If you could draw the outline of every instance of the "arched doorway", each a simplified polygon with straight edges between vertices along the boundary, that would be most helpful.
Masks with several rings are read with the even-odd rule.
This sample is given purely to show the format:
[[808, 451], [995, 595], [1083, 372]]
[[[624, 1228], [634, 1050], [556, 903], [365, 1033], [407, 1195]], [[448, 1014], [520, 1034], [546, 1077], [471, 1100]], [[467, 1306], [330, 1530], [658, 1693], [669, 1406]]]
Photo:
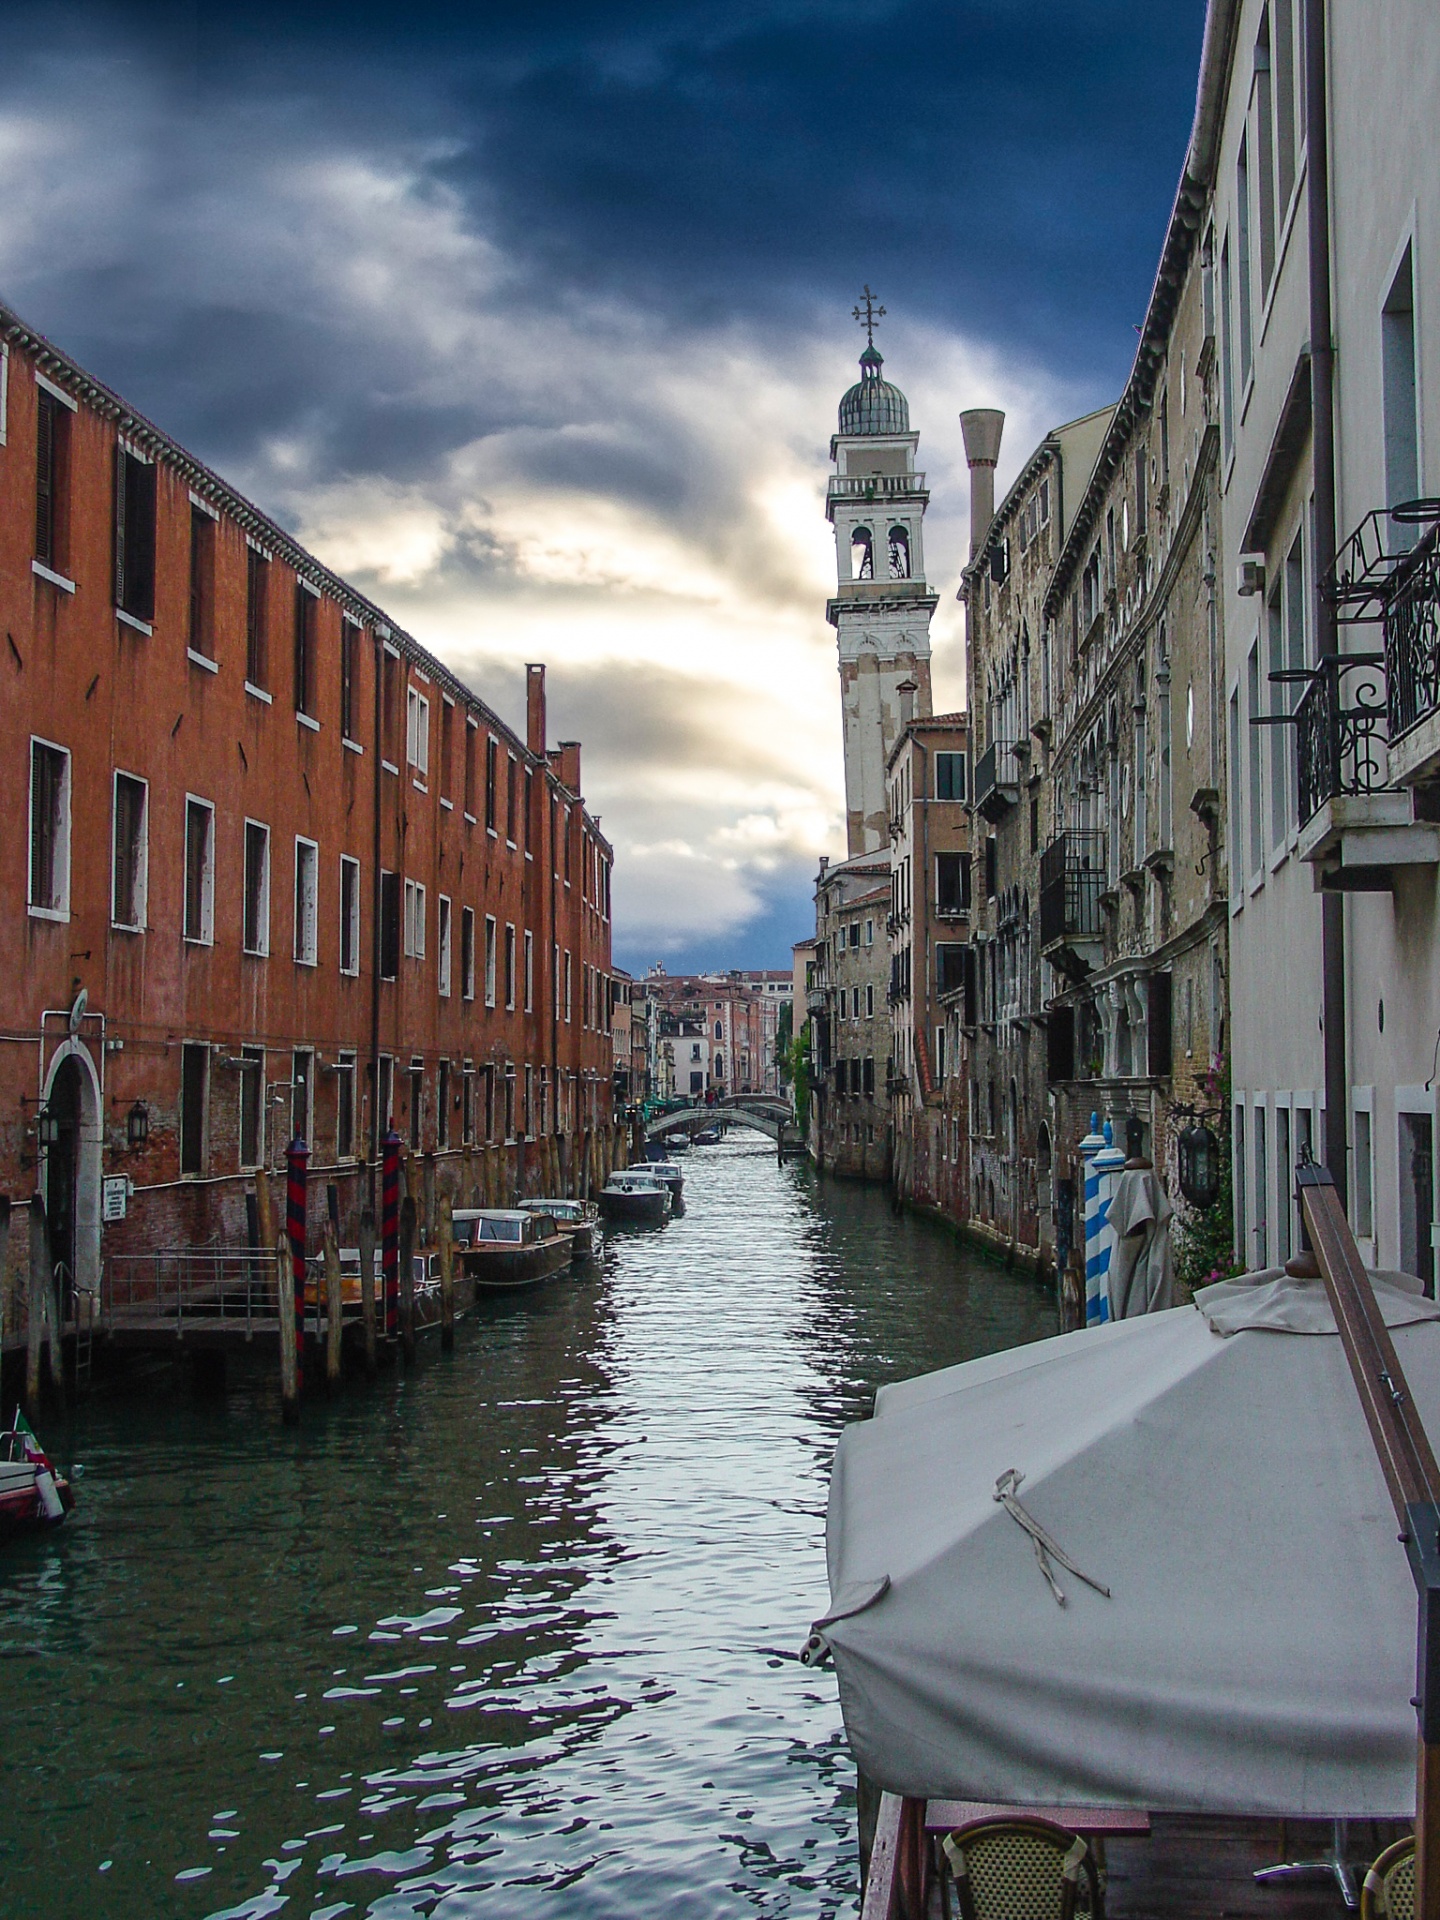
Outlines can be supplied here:
[[45, 1155], [45, 1201], [53, 1264], [62, 1270], [61, 1310], [68, 1316], [74, 1288], [90, 1293], [98, 1288], [99, 1268], [101, 1126], [98, 1083], [88, 1050], [73, 1040], [62, 1047], [52, 1063], [45, 1103], [58, 1128], [57, 1138]]

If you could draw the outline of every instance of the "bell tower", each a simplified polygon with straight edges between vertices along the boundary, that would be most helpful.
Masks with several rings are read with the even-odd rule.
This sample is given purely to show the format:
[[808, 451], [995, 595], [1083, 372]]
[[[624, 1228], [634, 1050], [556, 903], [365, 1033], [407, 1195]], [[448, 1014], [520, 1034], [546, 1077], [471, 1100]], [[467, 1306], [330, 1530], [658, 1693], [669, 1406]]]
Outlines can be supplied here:
[[874, 342], [874, 325], [884, 313], [867, 286], [853, 315], [867, 330], [867, 346], [860, 355], [860, 380], [843, 396], [829, 454], [834, 466], [827, 493], [827, 516], [836, 531], [837, 593], [827, 604], [827, 617], [837, 633], [842, 702], [848, 857], [881, 850], [889, 841], [885, 772], [889, 755], [908, 717], [926, 717], [932, 712], [929, 625], [939, 598], [924, 583], [923, 516], [929, 498], [924, 475], [914, 468], [919, 436], [910, 430], [908, 402], [900, 390], [882, 377], [883, 358]]

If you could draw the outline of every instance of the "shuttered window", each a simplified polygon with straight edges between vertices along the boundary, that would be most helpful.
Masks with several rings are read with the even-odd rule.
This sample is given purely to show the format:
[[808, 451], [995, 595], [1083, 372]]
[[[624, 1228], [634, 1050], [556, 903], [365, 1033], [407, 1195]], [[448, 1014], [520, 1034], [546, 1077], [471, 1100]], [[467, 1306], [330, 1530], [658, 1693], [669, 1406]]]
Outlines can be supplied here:
[[156, 500], [156, 467], [117, 441], [115, 466], [114, 585], [116, 607], [136, 620], [151, 624], [154, 618]]

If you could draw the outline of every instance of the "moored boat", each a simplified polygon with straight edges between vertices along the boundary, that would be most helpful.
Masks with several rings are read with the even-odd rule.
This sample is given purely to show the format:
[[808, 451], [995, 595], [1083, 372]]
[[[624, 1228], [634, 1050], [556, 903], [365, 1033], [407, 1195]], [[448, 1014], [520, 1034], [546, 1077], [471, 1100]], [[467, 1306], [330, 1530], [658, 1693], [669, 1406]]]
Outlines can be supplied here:
[[667, 1184], [648, 1169], [629, 1169], [615, 1171], [598, 1197], [599, 1212], [609, 1220], [639, 1224], [662, 1224], [671, 1213], [671, 1193]]
[[453, 1216], [456, 1258], [460, 1271], [473, 1282], [477, 1292], [535, 1285], [569, 1265], [572, 1249], [570, 1236], [560, 1232], [550, 1214], [519, 1209], [457, 1209]]
[[651, 1159], [642, 1170], [662, 1180], [670, 1192], [672, 1213], [678, 1215], [684, 1212], [683, 1190], [684, 1184], [683, 1170], [672, 1161], [664, 1159]]
[[74, 1497], [65, 1476], [58, 1474], [18, 1409], [13, 1429], [0, 1434], [0, 1529], [7, 1531], [35, 1526], [48, 1526], [60, 1523], [74, 1506]]
[[554, 1198], [540, 1198], [520, 1201], [522, 1211], [548, 1216], [563, 1235], [568, 1235], [573, 1258], [582, 1258], [594, 1251], [598, 1210], [594, 1201]]
[[693, 1136], [693, 1145], [700, 1146], [718, 1144], [722, 1137], [720, 1128], [707, 1127], [696, 1132]]

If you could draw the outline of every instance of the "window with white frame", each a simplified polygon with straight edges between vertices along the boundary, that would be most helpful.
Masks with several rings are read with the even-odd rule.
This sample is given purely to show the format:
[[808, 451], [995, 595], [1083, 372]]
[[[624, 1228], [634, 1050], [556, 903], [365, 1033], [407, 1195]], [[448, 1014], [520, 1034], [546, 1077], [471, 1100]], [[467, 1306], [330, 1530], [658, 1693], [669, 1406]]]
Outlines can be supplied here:
[[118, 771], [114, 774], [112, 837], [112, 886], [111, 919], [113, 926], [130, 931], [143, 931], [145, 926], [148, 878], [148, 785], [143, 779]]
[[262, 823], [246, 819], [244, 826], [244, 853], [242, 919], [242, 950], [249, 955], [264, 956], [269, 954], [270, 893], [270, 829]]
[[473, 1001], [476, 989], [475, 917], [473, 908], [463, 907], [461, 915], [461, 996], [468, 1001]]
[[437, 932], [438, 992], [441, 997], [450, 997], [452, 989], [451, 980], [452, 956], [452, 923], [451, 900], [442, 894], [437, 897]]
[[524, 1009], [527, 1013], [533, 1011], [533, 933], [526, 929], [523, 938], [524, 999]]
[[71, 758], [68, 750], [33, 736], [30, 743], [29, 862], [28, 904], [31, 915], [63, 921], [69, 918], [70, 890], [70, 812]]
[[340, 862], [340, 973], [352, 976], [358, 975], [360, 968], [361, 903], [361, 873], [359, 860], [343, 855]]
[[1353, 1091], [1355, 1106], [1352, 1114], [1353, 1136], [1352, 1154], [1353, 1168], [1351, 1203], [1352, 1227], [1357, 1240], [1373, 1238], [1375, 1233], [1374, 1205], [1373, 1126], [1373, 1089], [1356, 1087]]
[[423, 960], [425, 953], [426, 913], [426, 890], [423, 884], [406, 878], [404, 886], [403, 924], [404, 952], [409, 957]]
[[338, 1055], [335, 1071], [336, 1089], [336, 1159], [342, 1161], [354, 1158], [356, 1137], [356, 1072], [357, 1056], [354, 1050], [342, 1050]]
[[412, 685], [407, 691], [407, 762], [422, 780], [428, 773], [428, 747], [430, 702]]
[[318, 964], [318, 874], [319, 854], [318, 845], [312, 840], [297, 835], [295, 846], [294, 905], [294, 957], [297, 963], [310, 966]]
[[492, 1009], [496, 1004], [497, 966], [497, 921], [493, 915], [485, 915], [484, 1004]]
[[507, 1010], [514, 1010], [516, 1002], [516, 930], [513, 924], [506, 923], [504, 931], [504, 972], [505, 1006]]
[[571, 1022], [572, 1016], [572, 957], [570, 951], [566, 950], [564, 954], [564, 1019], [567, 1024]]
[[186, 795], [183, 936], [187, 943], [213, 945], [214, 896], [214, 805], [207, 800]]

